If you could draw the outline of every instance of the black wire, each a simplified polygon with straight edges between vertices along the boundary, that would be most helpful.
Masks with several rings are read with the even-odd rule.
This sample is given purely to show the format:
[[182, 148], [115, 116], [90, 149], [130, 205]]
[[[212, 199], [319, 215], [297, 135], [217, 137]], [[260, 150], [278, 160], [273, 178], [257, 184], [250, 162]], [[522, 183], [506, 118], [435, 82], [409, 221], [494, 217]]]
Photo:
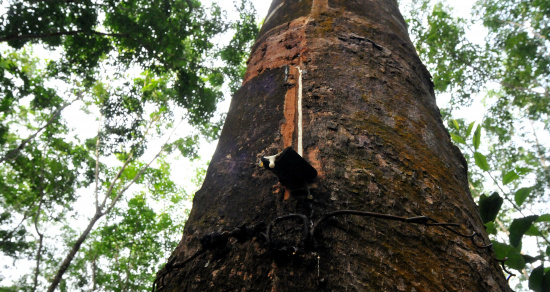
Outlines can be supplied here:
[[[233, 237], [242, 242], [244, 233], [247, 237], [248, 231], [256, 235], [264, 235], [268, 245], [271, 243], [272, 231], [276, 223], [293, 219], [302, 219], [303, 229], [302, 241], [306, 243], [313, 239], [314, 248], [317, 244], [315, 238], [316, 233], [322, 223], [333, 217], [344, 215], [352, 215], [377, 218], [421, 225], [441, 227], [455, 234], [464, 238], [469, 238], [474, 246], [481, 249], [487, 249], [492, 247], [492, 243], [487, 245], [483, 244], [478, 244], [475, 240], [476, 236], [484, 239], [482, 235], [474, 231], [471, 235], [461, 233], [451, 227], [461, 227], [458, 223], [439, 222], [427, 216], [404, 217], [392, 215], [365, 211], [351, 210], [338, 210], [326, 214], [314, 223], [310, 230], [308, 225], [309, 223], [309, 218], [302, 214], [290, 214], [278, 217], [272, 220], [266, 229], [265, 235], [258, 230], [266, 225], [262, 223], [250, 227], [242, 226], [230, 232], [215, 233], [215, 232], [205, 235], [201, 240], [202, 247], [194, 254], [182, 262], [173, 264], [174, 260], [168, 262], [165, 266], [166, 272], [156, 278], [153, 284], [152, 292], [158, 291], [157, 286], [160, 279], [162, 285], [159, 289], [164, 289], [164, 279], [172, 270], [182, 268], [188, 263], [196, 258], [207, 250], [214, 249], [226, 244], [229, 237]], [[505, 262], [508, 258], [500, 260], [495, 258], [501, 265], [503, 270], [509, 274], [507, 281], [515, 275], [506, 269]]]
[[268, 244], [271, 243], [271, 230], [277, 222], [284, 221], [297, 218], [302, 219], [303, 224], [302, 237], [302, 241], [306, 241], [308, 236], [309, 236], [309, 230], [308, 226], [309, 220], [307, 216], [300, 214], [289, 214], [287, 215], [275, 218], [268, 226], [266, 232], [266, 239]]

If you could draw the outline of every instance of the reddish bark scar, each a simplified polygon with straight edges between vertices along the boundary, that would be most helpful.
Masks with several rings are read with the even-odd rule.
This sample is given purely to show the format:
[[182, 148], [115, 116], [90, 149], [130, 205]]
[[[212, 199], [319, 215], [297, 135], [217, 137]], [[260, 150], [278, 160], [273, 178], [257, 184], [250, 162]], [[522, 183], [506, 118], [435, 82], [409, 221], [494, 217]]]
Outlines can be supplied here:
[[310, 17], [300, 17], [290, 22], [287, 29], [278, 34], [271, 35], [263, 42], [262, 47], [255, 50], [249, 58], [247, 71], [243, 80], [243, 85], [255, 77], [261, 74], [266, 70], [278, 68], [288, 65], [296, 66], [301, 62], [300, 58], [305, 51], [305, 35], [306, 25]]
[[307, 151], [307, 157], [310, 164], [316, 169], [318, 173], [318, 177], [323, 177], [324, 173], [323, 173], [321, 160], [319, 159], [320, 155], [320, 151], [318, 147], [316, 146]]
[[283, 149], [292, 145], [295, 126], [296, 106], [296, 87], [292, 87], [286, 92], [284, 106], [284, 114], [285, 122], [281, 126], [281, 132], [283, 139]]

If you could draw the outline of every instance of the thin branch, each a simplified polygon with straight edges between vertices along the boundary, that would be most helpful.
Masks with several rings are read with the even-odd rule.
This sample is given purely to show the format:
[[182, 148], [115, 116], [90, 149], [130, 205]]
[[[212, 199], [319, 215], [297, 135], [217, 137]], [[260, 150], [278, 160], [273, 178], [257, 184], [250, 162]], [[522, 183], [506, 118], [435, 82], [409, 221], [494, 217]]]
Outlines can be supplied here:
[[[533, 131], [533, 135], [535, 138], [535, 144], [536, 142], [537, 153], [541, 162], [541, 164], [546, 171], [550, 171], [547, 165], [546, 166], [546, 161], [542, 153], [544, 152], [540, 143], [534, 126], [534, 122], [532, 120], [531, 122], [531, 126]], [[544, 236], [544, 235], [541, 230], [537, 229], [538, 232], [541, 238], [549, 245], [550, 245], [550, 240]]]
[[149, 167], [160, 155], [163, 150], [164, 152], [164, 147], [163, 147], [148, 164], [140, 170], [138, 174], [136, 174], [132, 180], [122, 189], [118, 192], [117, 196], [112, 200], [109, 206], [102, 214], [106, 214], [110, 212], [114, 207], [118, 201], [128, 188], [136, 182], [141, 176]]
[[85, 1], [69, 0], [62, 0], [64, 1], [56, 0], [27, 0], [28, 2], [32, 4], [39, 3], [54, 3], [59, 4], [61, 2], [66, 3], [70, 3], [83, 2]]
[[96, 291], [97, 287], [97, 260], [94, 256], [91, 260], [92, 262], [92, 291]]
[[34, 223], [35, 229], [39, 237], [38, 244], [38, 248], [36, 256], [36, 265], [34, 277], [33, 281], [33, 285], [32, 292], [37, 291], [38, 282], [38, 278], [40, 273], [40, 266], [42, 257], [43, 241], [44, 235], [40, 231], [38, 225], [38, 218], [40, 214], [41, 210], [41, 207], [43, 200], [41, 200], [39, 206], [39, 207], [34, 219]]
[[[501, 187], [499, 183], [496, 179], [491, 173], [490, 171], [485, 171], [483, 172], [487, 173], [493, 182], [500, 190], [504, 197], [513, 207], [515, 209], [524, 217], [525, 217], [521, 208], [509, 197], [508, 192], [504, 191], [502, 187]], [[466, 146], [470, 151], [473, 155], [476, 152], [471, 146], [467, 145]]]
[[0, 241], [0, 244], [2, 244], [8, 240], [17, 230], [26, 220], [27, 219], [32, 208], [35, 203], [36, 202], [31, 202], [31, 206], [24, 212], [23, 217], [17, 226], [11, 230], [4, 234]]
[[524, 217], [526, 217], [521, 208], [516, 204], [514, 200], [513, 200], [509, 197], [508, 192], [504, 191], [502, 187], [501, 187], [499, 183], [493, 175], [488, 171], [487, 172], [487, 173], [493, 182], [499, 189], [502, 193], [505, 199]]
[[101, 122], [102, 118], [100, 117], [99, 121], [97, 141], [96, 142], [96, 149], [95, 154], [96, 158], [95, 173], [95, 188], [94, 192], [95, 200], [95, 206], [97, 210], [99, 207], [98, 190], [99, 192], [99, 154], [100, 140]]
[[83, 0], [25, 0], [29, 3], [32, 4], [49, 3], [58, 5], [61, 4], [74, 4], [72, 3], [79, 4], [86, 4], [92, 6], [106, 7], [110, 7], [109, 5], [100, 3], [84, 3], [87, 1]]
[[[113, 200], [108, 208], [104, 213], [109, 213], [113, 208], [124, 192], [133, 185], [150, 166], [166, 149], [166, 146], [171, 139], [176, 130], [183, 121], [183, 118], [174, 128], [166, 140], [166, 141], [159, 151], [157, 153], [150, 161], [147, 165], [140, 170], [138, 174], [136, 174], [132, 180], [123, 188]], [[112, 185], [111, 188], [109, 189], [112, 189]]]
[[40, 273], [40, 266], [42, 257], [43, 241], [43, 234], [39, 232], [37, 227], [37, 231], [39, 235], [39, 239], [38, 241], [39, 245], [36, 256], [36, 265], [33, 283], [32, 292], [37, 291], [38, 282], [38, 278]]
[[42, 157], [40, 176], [39, 182], [40, 194], [38, 209], [34, 217], [34, 226], [37, 233], [39, 237], [39, 245], [36, 256], [36, 265], [34, 277], [33, 281], [33, 285], [32, 292], [37, 291], [38, 283], [38, 279], [40, 272], [40, 265], [42, 258], [43, 241], [44, 235], [40, 232], [39, 227], [38, 220], [40, 215], [43, 202], [44, 194], [44, 189], [43, 185], [44, 179], [44, 157]]
[[468, 183], [471, 191], [472, 189], [478, 197], [482, 195], [481, 194], [477, 189], [471, 182], [472, 181], [468, 180]]
[[509, 231], [504, 224], [500, 219], [496, 218], [495, 221], [498, 225], [500, 228], [502, 232], [504, 232], [505, 235], [509, 236]]
[[103, 211], [118, 179], [119, 179], [127, 165], [131, 162], [133, 156], [132, 152], [113, 180], [105, 195], [105, 199], [100, 206], [96, 208], [95, 214], [91, 219], [87, 227], [73, 245], [70, 251], [65, 258], [52, 281], [50, 286], [47, 291], [50, 292], [54, 292], [58, 286], [64, 274], [69, 267], [76, 254], [79, 250], [83, 242], [84, 242], [99, 219], [110, 212], [126, 190], [135, 182], [166, 149], [166, 145], [169, 141], [177, 128], [182, 123], [183, 118], [178, 125], [173, 130], [162, 147], [152, 160], [144, 167], [140, 171], [117, 195], [111, 202], [108, 208]]
[[54, 292], [57, 287], [61, 281], [62, 277], [69, 267], [76, 254], [79, 250], [82, 244], [86, 239], [90, 233], [96, 222], [104, 215], [96, 212], [96, 213], [92, 218], [89, 223], [87, 227], [79, 237], [73, 245], [70, 251], [67, 255], [63, 261], [51, 283], [47, 291], [50, 292]]
[[511, 90], [521, 91], [526, 93], [533, 94], [541, 95], [545, 97], [549, 97], [550, 95], [548, 91], [546, 90], [543, 92], [537, 92], [532, 88], [543, 87], [542, 85], [538, 84], [538, 82], [535, 82], [535, 84], [529, 84], [533, 87], [523, 87], [515, 86], [507, 82], [501, 82], [501, 85]]
[[[485, 171], [489, 176], [495, 185], [499, 188], [503, 195], [506, 200], [510, 203], [511, 203], [515, 210], [516, 209], [523, 217], [527, 216], [524, 214], [522, 209], [508, 196], [508, 192], [505, 192], [498, 181], [496, 179], [489, 171]], [[544, 236], [540, 230], [539, 231], [540, 237], [544, 240], [549, 244], [550, 244], [550, 240]], [[467, 146], [471, 152], [475, 151], [469, 146]], [[505, 230], [507, 229], [502, 229]]]
[[123, 172], [126, 168], [128, 164], [132, 161], [133, 155], [134, 153], [132, 152], [119, 170], [114, 178], [111, 182], [109, 188], [106, 193], [103, 201], [101, 205], [96, 208], [98, 212], [102, 215], [106, 214], [106, 213], [101, 211], [106, 207], [107, 201], [111, 194], [113, 190], [116, 183], [121, 176]]
[[102, 211], [106, 204], [106, 202], [112, 192], [113, 189], [116, 182], [120, 177], [122, 173], [127, 166], [130, 162], [133, 156], [132, 152], [113, 180], [106, 194], [103, 202], [101, 206], [96, 206], [96, 211], [94, 215], [91, 219], [87, 227], [73, 245], [71, 249], [63, 261], [51, 283], [47, 291], [50, 292], [54, 292], [57, 287], [61, 281], [62, 277], [69, 267], [76, 254], [79, 250], [84, 241], [86, 240], [97, 221], [107, 213]]
[[543, 40], [544, 41], [548, 41], [549, 39], [545, 36], [539, 33], [533, 28], [520, 23], [515, 22], [511, 21], [500, 21], [509, 24], [510, 24], [519, 28], [530, 31], [535, 36]]
[[35, 34], [29, 35], [11, 35], [4, 37], [0, 38], [0, 42], [6, 42], [14, 40], [25, 40], [40, 39], [59, 36], [69, 36], [82, 34], [86, 34], [102, 36], [115, 37], [129, 37], [129, 34], [107, 33], [100, 32], [96, 31], [91, 31], [78, 30], [74, 31], [55, 32]]
[[[123, 281], [123, 286], [121, 290], [123, 292], [129, 291], [130, 289], [130, 280], [131, 272], [133, 269], [132, 261], [128, 261], [126, 265], [125, 270], [125, 278]], [[135, 253], [134, 249], [135, 243], [133, 240], [130, 245], [129, 244], [128, 249], [130, 249], [129, 257], [131, 258], [135, 257]]]
[[19, 146], [14, 149], [11, 150], [5, 155], [0, 159], [0, 164], [7, 160], [10, 160], [16, 158], [19, 154], [20, 151], [32, 140], [40, 133], [46, 128], [52, 124], [55, 120], [61, 113], [62, 111], [77, 100], [81, 98], [82, 97], [77, 97], [70, 102], [66, 103], [60, 108], [54, 112], [54, 113], [50, 118], [47, 123], [40, 128], [33, 134], [26, 139], [21, 142]]
[[[134, 152], [131, 152], [128, 158], [115, 177], [112, 181], [108, 190], [107, 191], [103, 201], [101, 205], [97, 209], [104, 214], [109, 213], [119, 199], [122, 195], [141, 175], [151, 164], [154, 160], [160, 156], [161, 152], [165, 151], [164, 150], [165, 148], [164, 145], [161, 149], [149, 163], [147, 166], [140, 170], [140, 171], [129, 184], [120, 191], [116, 197], [112, 200], [110, 205], [107, 210], [103, 212], [104, 207], [105, 208], [108, 199], [112, 193], [115, 185], [117, 181], [120, 177], [127, 166], [132, 160]], [[152, 126], [159, 118], [157, 117], [151, 122], [145, 132], [144, 137], [147, 135]], [[169, 140], [173, 134], [175, 130], [169, 135]], [[144, 141], [142, 139], [141, 143]]]
[[544, 156], [541, 154], [545, 151], [541, 150], [543, 149], [539, 141], [538, 136], [535, 129], [534, 123], [531, 119], [530, 123], [533, 131], [533, 135], [535, 139], [535, 144], [537, 151], [537, 155], [538, 155], [541, 162], [541, 164], [544, 168], [544, 169], [548, 171], [549, 169], [547, 165], [546, 166], [546, 161]]

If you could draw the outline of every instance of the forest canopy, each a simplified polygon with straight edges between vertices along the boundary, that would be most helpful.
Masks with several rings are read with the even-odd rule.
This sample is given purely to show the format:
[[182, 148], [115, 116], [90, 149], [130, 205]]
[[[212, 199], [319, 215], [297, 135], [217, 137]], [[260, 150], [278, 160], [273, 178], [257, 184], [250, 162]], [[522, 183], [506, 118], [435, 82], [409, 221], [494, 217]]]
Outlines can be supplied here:
[[[17, 277], [1, 291], [87, 290], [124, 291], [147, 290], [155, 273], [180, 238], [190, 195], [170, 172], [176, 163], [188, 164], [197, 157], [198, 141], [216, 139], [224, 117], [215, 111], [225, 92], [234, 90], [240, 82], [249, 48], [258, 30], [254, 9], [247, 1], [236, 2], [232, 18], [217, 4], [205, 4], [198, 0], [58, 1], [11, 1], [2, 1], [3, 12], [0, 21], [0, 193], [0, 248], [3, 260], [1, 277]], [[9, 273], [12, 260], [16, 266], [25, 264], [28, 269], [17, 269], [17, 273], [28, 271], [19, 277]], [[173, 162], [174, 157], [183, 157], [179, 162]]]
[[[218, 5], [196, 0], [81, 0], [3, 0], [0, 27], [0, 248], [1, 255], [0, 291], [73, 291], [90, 290], [113, 291], [149, 290], [157, 271], [175, 247], [181, 235], [193, 189], [185, 188], [173, 172], [176, 167], [193, 168], [201, 141], [216, 139], [223, 123], [223, 114], [216, 110], [220, 102], [239, 87], [244, 70], [246, 58], [259, 27], [254, 8], [247, 0], [237, 1], [231, 14]], [[505, 268], [516, 275], [510, 281], [516, 290], [541, 292], [550, 290], [550, 172], [549, 168], [550, 148], [550, 0], [478, 0], [469, 14], [458, 17], [450, 1], [403, 1], [399, 3], [418, 53], [431, 73], [441, 112], [453, 141], [460, 147], [468, 162], [470, 188], [492, 241], [497, 258], [506, 259]], [[190, 185], [200, 185], [205, 169], [199, 168]], [[473, 109], [483, 115], [472, 118]]]

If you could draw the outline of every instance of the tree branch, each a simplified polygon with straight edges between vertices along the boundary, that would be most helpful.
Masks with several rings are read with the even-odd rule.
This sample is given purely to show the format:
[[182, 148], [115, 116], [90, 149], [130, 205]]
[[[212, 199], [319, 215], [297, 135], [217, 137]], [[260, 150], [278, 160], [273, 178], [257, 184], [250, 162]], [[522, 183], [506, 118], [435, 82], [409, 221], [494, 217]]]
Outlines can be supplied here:
[[165, 149], [165, 147], [162, 147], [161, 149], [146, 166], [141, 169], [134, 177], [117, 195], [111, 202], [111, 203], [107, 209], [103, 212], [103, 214], [107, 214], [108, 213], [113, 209], [117, 202], [125, 191], [127, 191], [129, 187], [135, 183], [141, 176], [150, 166], [161, 154]]
[[95, 188], [94, 193], [95, 199], [95, 203], [96, 211], [99, 207], [99, 201], [98, 197], [99, 185], [99, 152], [100, 140], [101, 122], [101, 118], [100, 116], [98, 130], [98, 135], [96, 143], [96, 149], [95, 154], [96, 158], [95, 171]]
[[[115, 177], [112, 181], [101, 205], [100, 206], [96, 206], [96, 210], [104, 214], [109, 213], [123, 193], [136, 181], [145, 169], [142, 169], [127, 186], [120, 191], [116, 197], [112, 200], [110, 205], [106, 211], [103, 211], [107, 203], [107, 201], [111, 194], [117, 181], [120, 177], [133, 157], [134, 153], [132, 151], [129, 156]], [[152, 121], [151, 121], [145, 133], [144, 137], [147, 135], [152, 126], [159, 118], [158, 117]], [[145, 168], [148, 168], [153, 161], [157, 158], [164, 149], [164, 145], [153, 159]], [[143, 143], [143, 139], [142, 141], [139, 143]]]
[[47, 291], [50, 292], [54, 292], [58, 286], [65, 272], [66, 272], [79, 249], [90, 233], [97, 221], [106, 214], [110, 213], [123, 194], [150, 166], [166, 149], [166, 145], [183, 120], [175, 127], [165, 143], [158, 152], [147, 165], [142, 168], [135, 176], [117, 195], [111, 202], [108, 208], [104, 211], [107, 201], [114, 188], [115, 183], [120, 177], [124, 170], [131, 161], [133, 154], [132, 152], [113, 180], [100, 207], [96, 207], [95, 214], [90, 221], [87, 227], [73, 245], [70, 251], [62, 263], [53, 279], [51, 284]]
[[[510, 198], [509, 193], [509, 192], [504, 191], [502, 186], [501, 186], [499, 181], [492, 175], [490, 171], [483, 171], [490, 177], [493, 182], [500, 190], [505, 199], [511, 204], [513, 208], [517, 210], [524, 218], [525, 216], [522, 209], [516, 204], [514, 200]], [[472, 155], [477, 151], [468, 145], [465, 145], [472, 154]]]
[[545, 170], [549, 171], [549, 169], [546, 163], [546, 160], [543, 154], [544, 152], [544, 150], [542, 146], [539, 141], [537, 133], [535, 128], [534, 121], [530, 120], [530, 123], [533, 131], [533, 135], [535, 139], [535, 145], [537, 152], [538, 157], [539, 155], [539, 159], [541, 163], [541, 164]]
[[14, 228], [6, 233], [0, 240], [0, 244], [3, 244], [9, 240], [9, 238], [13, 236], [13, 235], [17, 230], [25, 221], [29, 216], [30, 211], [35, 203], [36, 202], [31, 202], [31, 207], [30, 205], [29, 209], [24, 212], [23, 217], [18, 225]]
[[523, 24], [512, 21], [500, 21], [504, 23], [510, 24], [517, 27], [531, 32], [535, 36], [538, 38], [539, 38], [544, 41], [548, 41], [548, 38], [545, 36], [539, 33], [533, 28]]
[[129, 34], [110, 33], [106, 33], [95, 31], [74, 30], [76, 31], [68, 31], [56, 32], [44, 33], [24, 35], [10, 35], [0, 38], [0, 42], [7, 42], [15, 40], [25, 40], [42, 39], [51, 37], [64, 36], [69, 36], [83, 34], [87, 34], [100, 36], [117, 37], [129, 37]]
[[[527, 93], [541, 95], [545, 97], [549, 97], [550, 95], [548, 91], [546, 90], [543, 92], [538, 92], [533, 89], [534, 88], [526, 87], [522, 87], [514, 86], [506, 82], [501, 82], [501, 84], [502, 86], [511, 90], [515, 90], [525, 92]], [[539, 82], [534, 82], [536, 83], [531, 86], [534, 86], [535, 88], [540, 87], [544, 87], [541, 85], [537, 83]]]
[[77, 100], [81, 98], [79, 97], [78, 97], [68, 103], [65, 103], [62, 107], [55, 111], [54, 113], [47, 122], [47, 123], [40, 128], [33, 134], [26, 139], [22, 141], [18, 147], [7, 152], [0, 160], [0, 164], [7, 160], [10, 160], [16, 158], [21, 150], [41, 132], [46, 128], [52, 124], [65, 108], [72, 104]]
[[[157, 153], [150, 161], [146, 166], [142, 168], [126, 186], [122, 189], [111, 203], [107, 209], [104, 213], [109, 213], [116, 203], [120, 198], [125, 191], [133, 185], [150, 166], [165, 150], [166, 146], [173, 135], [175, 131], [183, 121], [183, 118], [169, 135], [165, 143]], [[112, 184], [109, 190], [111, 193], [114, 184]], [[102, 205], [102, 210], [104, 207], [106, 202], [104, 201]], [[158, 121], [157, 117], [154, 121]], [[117, 176], [122, 173], [120, 171]]]
[[[43, 241], [44, 235], [40, 231], [38, 225], [38, 218], [40, 214], [43, 200], [41, 198], [39, 205], [37, 213], [35, 214], [34, 223], [35, 229], [39, 237], [38, 244], [38, 249], [36, 255], [36, 265], [34, 277], [33, 281], [33, 285], [32, 292], [37, 291], [38, 282], [38, 278], [40, 273], [40, 265], [42, 258]], [[41, 197], [43, 195], [43, 191], [42, 193]]]
[[39, 229], [39, 225], [38, 221], [42, 208], [43, 201], [44, 195], [44, 188], [43, 184], [44, 180], [44, 157], [42, 157], [40, 176], [39, 182], [40, 194], [38, 209], [35, 215], [34, 220], [34, 226], [37, 233], [39, 237], [38, 244], [38, 248], [36, 256], [36, 267], [33, 282], [33, 286], [32, 290], [33, 292], [37, 291], [38, 283], [38, 278], [40, 274], [40, 265], [42, 258], [43, 241], [44, 237], [43, 233]]
[[91, 259], [92, 263], [92, 291], [96, 291], [97, 289], [97, 265], [96, 261], [97, 259], [95, 257]]
[[95, 224], [103, 215], [102, 213], [97, 213], [92, 217], [92, 218], [87, 227], [77, 240], [73, 245], [70, 251], [67, 255], [63, 261], [56, 274], [52, 281], [52, 282], [47, 291], [50, 292], [54, 292], [57, 287], [61, 281], [62, 277], [69, 267], [76, 254], [79, 250], [82, 244], [86, 239], [90, 233]]
[[[96, 207], [97, 212], [99, 212], [102, 216], [109, 212], [102, 212], [105, 207], [107, 203], [107, 201], [112, 192], [117, 181], [120, 177], [133, 157], [133, 152], [132, 152], [124, 163], [123, 165], [118, 172], [115, 177], [111, 182], [109, 188], [106, 193], [102, 203], [100, 206]], [[120, 194], [120, 192], [118, 196], [117, 194], [117, 198]]]

